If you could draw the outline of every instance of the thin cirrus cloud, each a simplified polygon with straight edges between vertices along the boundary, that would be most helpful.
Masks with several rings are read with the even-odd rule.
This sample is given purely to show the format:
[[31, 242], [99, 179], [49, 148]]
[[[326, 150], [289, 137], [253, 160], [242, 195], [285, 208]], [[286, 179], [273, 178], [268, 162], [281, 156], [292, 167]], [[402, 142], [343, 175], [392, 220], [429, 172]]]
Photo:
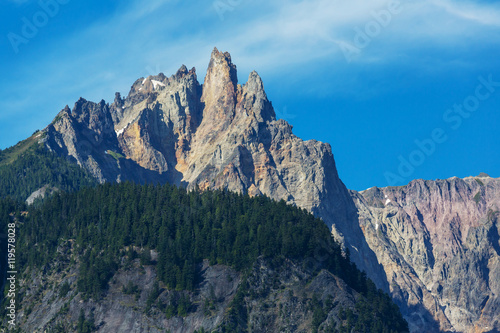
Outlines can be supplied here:
[[[180, 55], [183, 59], [192, 58], [197, 51], [215, 43], [226, 46], [232, 53], [249, 55], [244, 58], [253, 59], [257, 56], [259, 62], [269, 68], [314, 60], [318, 58], [341, 54], [338, 45], [339, 41], [352, 43], [356, 33], [353, 28], [363, 29], [365, 24], [373, 20], [373, 13], [385, 9], [391, 1], [377, 0], [367, 3], [361, 0], [347, 1], [334, 1], [320, 0], [270, 5], [257, 2], [241, 2], [240, 6], [223, 14], [227, 20], [220, 22], [210, 3], [197, 4], [203, 14], [199, 24], [194, 24], [188, 17], [179, 17], [172, 11], [175, 1], [150, 1], [146, 7], [137, 1], [129, 9], [104, 22], [100, 22], [84, 30], [74, 41], [91, 40], [101, 40], [105, 45], [117, 37], [125, 35], [129, 38], [125, 44], [138, 46], [138, 52], [121, 53], [122, 58], [157, 59], [157, 52], [172, 49], [185, 50], [186, 54]], [[393, 17], [389, 25], [376, 37], [390, 42], [391, 38], [398, 38], [399, 43], [394, 47], [401, 47], [401, 37], [411, 40], [418, 38], [422, 43], [455, 37], [461, 37], [457, 32], [470, 28], [481, 29], [483, 25], [494, 25], [500, 23], [500, 16], [497, 6], [486, 4], [478, 4], [438, 0], [401, 2], [401, 13]], [[254, 11], [255, 15], [244, 21], [239, 21], [240, 11]], [[149, 16], [156, 11], [165, 14], [164, 20], [149, 20]], [[183, 39], [176, 38], [172, 31], [177, 31], [180, 26], [183, 31]], [[261, 11], [263, 5], [268, 12], [265, 16], [258, 15]], [[103, 56], [110, 51], [102, 49]], [[361, 61], [368, 58], [359, 57]], [[199, 63], [201, 58], [194, 60]], [[233, 22], [237, 23], [228, 28]], [[200, 35], [199, 30], [205, 31]]]
[[[151, 62], [156, 66], [163, 56], [164, 62], [173, 58], [168, 50], [185, 51], [176, 58], [194, 61], [199, 66], [207, 56], [197, 51], [217, 44], [242, 57], [240, 65], [246, 67], [251, 60], [267, 69], [307, 62], [329, 57], [336, 61], [343, 61], [339, 42], [354, 44], [355, 28], [363, 30], [366, 23], [374, 20], [373, 13], [385, 9], [391, 1], [377, 0], [368, 3], [360, 0], [348, 1], [335, 1], [319, 0], [286, 4], [282, 2], [272, 5], [243, 1], [239, 7], [225, 13], [226, 21], [220, 22], [210, 3], [196, 4], [204, 14], [200, 23], [195, 24], [188, 18], [177, 15], [172, 9], [176, 2], [159, 0], [146, 3], [134, 2], [129, 9], [84, 29], [63, 44], [98, 44], [86, 56], [95, 59], [104, 59], [103, 65], [113, 60], [124, 63], [139, 62]], [[394, 48], [405, 49], [405, 40], [412, 44], [416, 41], [423, 43], [452, 38], [462, 38], [459, 32], [468, 29], [480, 29], [484, 26], [499, 24], [500, 16], [497, 6], [440, 0], [401, 2], [401, 13], [393, 17], [389, 25], [376, 37], [380, 42], [389, 44], [388, 53]], [[239, 23], [240, 12], [244, 10], [255, 11], [255, 16]], [[149, 16], [164, 12], [164, 19], [149, 20]], [[258, 16], [262, 5], [269, 11], [264, 17]], [[369, 52], [364, 56], [357, 57], [359, 61], [370, 61]], [[174, 33], [179, 29], [186, 30], [181, 34], [184, 38], [177, 38]], [[397, 40], [397, 45], [390, 45], [392, 40]], [[67, 57], [71, 58], [71, 52], [66, 52]], [[238, 23], [227, 29], [234, 21]], [[377, 57], [382, 62], [384, 57]], [[205, 31], [200, 35], [199, 30]]]
[[[356, 28], [364, 30], [366, 24], [375, 20], [374, 14], [387, 9], [389, 1], [375, 1], [367, 3], [363, 1], [318, 1], [298, 2], [285, 6], [274, 6], [272, 15], [268, 15], [264, 18], [256, 18], [236, 26], [228, 32], [222, 32], [221, 44], [230, 46], [232, 51], [243, 56], [246, 61], [255, 61], [267, 68], [273, 68], [325, 59], [343, 64], [345, 61], [339, 44], [344, 43], [355, 46]], [[392, 17], [389, 24], [380, 31], [374, 39], [381, 48], [371, 47], [354, 59], [359, 62], [381, 62], [392, 61], [393, 53], [404, 54], [407, 48], [412, 49], [421, 45], [425, 46], [431, 43], [442, 43], [441, 48], [453, 48], [456, 42], [463, 43], [465, 37], [463, 31], [476, 31], [473, 37], [476, 43], [485, 40], [489, 43], [497, 43], [486, 34], [482, 35], [478, 31], [489, 29], [492, 24], [500, 21], [499, 10], [493, 5], [428, 0], [419, 2], [408, 1], [401, 3], [400, 13]]]
[[[62, 100], [69, 103], [80, 95], [96, 100], [112, 98], [114, 90], [126, 93], [135, 78], [152, 74], [156, 69], [171, 75], [182, 63], [197, 67], [200, 81], [202, 82], [210, 50], [215, 46], [230, 52], [243, 73], [256, 69], [271, 76], [295, 67], [298, 72], [330, 63], [347, 66], [346, 58], [339, 44], [355, 45], [356, 28], [363, 30], [368, 22], [375, 20], [373, 14], [387, 9], [391, 1], [375, 0], [369, 2], [358, 0], [342, 0], [278, 1], [271, 3], [263, 1], [241, 1], [221, 17], [215, 8], [216, 2], [195, 1], [189, 4], [178, 1], [153, 0], [148, 2], [132, 1], [108, 17], [99, 20], [72, 33], [46, 40], [47, 49], [30, 51], [30, 44], [25, 49], [24, 59], [32, 59], [29, 70], [22, 64], [13, 64], [10, 72], [23, 73], [12, 78], [0, 94], [0, 106], [4, 111], [2, 120], [16, 117], [20, 112], [30, 117], [32, 110], [39, 110], [41, 105], [52, 118], [61, 107]], [[476, 3], [466, 1], [424, 0], [420, 1], [400, 1], [401, 12], [391, 17], [390, 23], [375, 36], [372, 43], [351, 59], [350, 66], [373, 64], [384, 66], [400, 59], [417, 64], [423, 60], [413, 50], [421, 45], [438, 44], [441, 49], [452, 49], [467, 37], [479, 48], [499, 42], [488, 33], [482, 34], [482, 30], [490, 32], [500, 23], [500, 6], [488, 2]], [[19, 101], [14, 89], [23, 85], [24, 100]], [[464, 37], [464, 31], [474, 31], [474, 36]], [[39, 127], [48, 120], [47, 116], [41, 118]], [[20, 4], [24, 0], [9, 0]]]
[[443, 8], [452, 15], [468, 20], [474, 21], [483, 25], [500, 26], [500, 5], [496, 3], [489, 3], [486, 5], [479, 5], [476, 3], [459, 1], [453, 2], [449, 0], [433, 0], [429, 2], [438, 7]]

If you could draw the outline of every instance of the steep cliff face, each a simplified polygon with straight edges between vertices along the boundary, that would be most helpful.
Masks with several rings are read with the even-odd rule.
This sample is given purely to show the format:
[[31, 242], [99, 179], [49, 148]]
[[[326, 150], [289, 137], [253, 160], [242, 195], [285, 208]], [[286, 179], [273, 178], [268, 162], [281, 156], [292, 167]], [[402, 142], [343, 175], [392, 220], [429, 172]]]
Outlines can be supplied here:
[[252, 195], [266, 194], [272, 198], [302, 207], [322, 217], [338, 238], [352, 246], [352, 258], [361, 267], [372, 273], [372, 277], [380, 287], [388, 290], [383, 270], [376, 262], [374, 254], [367, 245], [357, 222], [356, 210], [348, 191], [338, 176], [330, 145], [313, 140], [304, 141], [294, 135], [291, 126], [286, 121], [277, 119], [271, 103], [267, 98], [262, 80], [256, 72], [252, 72], [244, 85], [238, 84], [236, 68], [229, 54], [213, 49], [203, 87], [198, 83], [196, 71], [182, 66], [176, 74], [168, 78], [161, 74], [137, 80], [124, 100], [117, 92], [114, 103], [109, 106], [103, 102], [96, 104], [79, 100], [71, 112], [67, 106], [45, 131], [44, 142], [49, 149], [70, 157], [93, 174], [100, 182], [131, 180], [138, 182], [167, 182], [192, 188], [221, 188]]
[[330, 146], [313, 140], [305, 142], [293, 135], [291, 126], [283, 120], [277, 120], [272, 106], [265, 93], [262, 80], [256, 72], [251, 73], [246, 84], [242, 85], [237, 84], [236, 66], [232, 64], [230, 55], [214, 49], [203, 87], [198, 83], [195, 69], [188, 71], [184, 65], [175, 76], [167, 78], [162, 74], [137, 80], [132, 87], [128, 96], [123, 100], [118, 93], [113, 104], [108, 105], [103, 102], [96, 104], [80, 99], [71, 111], [67, 106], [46, 130], [45, 143], [48, 148], [61, 154], [71, 156], [80, 165], [91, 171], [101, 182], [136, 178], [128, 162], [150, 172], [151, 180], [157, 180], [161, 176], [171, 182], [191, 187], [199, 186], [203, 188], [226, 188], [237, 192], [265, 193], [312, 210], [324, 195], [327, 186], [348, 198], [347, 191], [338, 178]]
[[[500, 209], [500, 180], [487, 177], [470, 177], [465, 179], [453, 178], [446, 180], [428, 181], [416, 180], [404, 187], [372, 188], [359, 193], [352, 192], [359, 214], [359, 222], [369, 246], [376, 254], [379, 262], [383, 265], [390, 284], [390, 290], [415, 332], [437, 330], [468, 332], [491, 332], [500, 330], [500, 253], [498, 213]], [[435, 326], [431, 324], [433, 320], [437, 322]]]
[[[278, 120], [265, 92], [263, 82], [256, 72], [251, 72], [245, 85], [238, 84], [236, 68], [229, 54], [213, 50], [203, 86], [199, 84], [195, 70], [182, 66], [176, 74], [168, 78], [162, 74], [136, 80], [126, 98], [117, 93], [114, 103], [108, 105], [103, 102], [96, 104], [80, 99], [71, 111], [67, 106], [44, 131], [43, 142], [48, 149], [69, 157], [89, 171], [101, 182], [131, 180], [138, 182], [168, 182], [190, 188], [213, 189], [218, 188], [253, 195], [262, 194], [307, 209], [323, 219], [337, 239], [343, 242], [353, 261], [382, 289], [393, 294], [402, 308], [414, 331], [453, 330], [469, 330], [488, 331], [485, 327], [497, 327], [493, 318], [499, 314], [495, 296], [499, 274], [497, 269], [498, 247], [494, 241], [497, 225], [495, 211], [489, 204], [500, 197], [488, 190], [496, 181], [486, 179], [483, 187], [474, 180], [449, 180], [442, 184], [416, 181], [403, 188], [373, 189], [359, 193], [349, 192], [339, 178], [330, 145], [313, 140], [304, 141], [293, 134], [291, 125], [283, 120]], [[476, 190], [486, 191], [475, 203]], [[453, 190], [450, 182], [467, 184]], [[467, 292], [478, 289], [478, 294], [469, 299]], [[476, 277], [484, 284], [470, 286]], [[457, 284], [460, 279], [470, 284]], [[481, 225], [482, 218], [490, 222]]]

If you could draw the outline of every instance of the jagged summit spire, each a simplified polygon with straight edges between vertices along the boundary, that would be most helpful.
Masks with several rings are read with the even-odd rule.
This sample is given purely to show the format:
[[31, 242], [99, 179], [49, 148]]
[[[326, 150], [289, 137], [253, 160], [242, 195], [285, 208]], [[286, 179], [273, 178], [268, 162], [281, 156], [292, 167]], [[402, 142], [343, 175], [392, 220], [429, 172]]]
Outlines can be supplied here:
[[192, 74], [196, 75], [196, 68], [194, 67], [190, 70], [183, 64], [179, 69], [175, 75], [175, 77], [180, 78], [186, 75]]
[[263, 122], [275, 120], [276, 116], [274, 110], [265, 93], [263, 81], [256, 71], [252, 71], [249, 75], [248, 80], [242, 88], [241, 91], [242, 96], [238, 101], [238, 109], [242, 112], [251, 112], [259, 122]]
[[180, 76], [188, 73], [188, 71], [187, 67], [183, 64], [179, 69], [176, 74], [176, 76]]
[[207, 71], [207, 76], [205, 82], [206, 83], [207, 79], [210, 78], [211, 74], [215, 74], [219, 73], [228, 78], [231, 83], [236, 87], [238, 82], [237, 75], [237, 70], [236, 66], [232, 62], [231, 56], [229, 52], [221, 52], [215, 47], [212, 52], [211, 57]]
[[249, 75], [248, 81], [245, 85], [249, 91], [254, 92], [260, 91], [264, 92], [264, 87], [262, 79], [256, 71], [252, 71]]
[[205, 105], [204, 117], [209, 119], [212, 123], [215, 121], [228, 120], [232, 119], [237, 99], [237, 71], [236, 66], [232, 63], [230, 54], [227, 52], [221, 52], [214, 48], [211, 57], [203, 86], [203, 91], [201, 100]]

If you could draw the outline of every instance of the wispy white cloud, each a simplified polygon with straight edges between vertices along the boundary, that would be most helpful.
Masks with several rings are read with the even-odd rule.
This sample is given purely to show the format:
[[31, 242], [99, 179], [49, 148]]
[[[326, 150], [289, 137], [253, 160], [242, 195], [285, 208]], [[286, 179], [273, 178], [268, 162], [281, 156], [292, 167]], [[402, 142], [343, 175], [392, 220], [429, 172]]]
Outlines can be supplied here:
[[[321, 59], [346, 64], [338, 43], [354, 44], [355, 28], [364, 29], [367, 23], [374, 20], [373, 13], [386, 10], [391, 0], [375, 0], [368, 2], [361, 0], [320, 0], [266, 3], [262, 1], [243, 1], [240, 7], [226, 14], [227, 20], [220, 22], [210, 3], [197, 3], [202, 21], [196, 25], [197, 13], [191, 18], [176, 13], [178, 1], [154, 0], [149, 2], [135, 1], [125, 10], [85, 28], [67, 40], [54, 42], [67, 47], [57, 50], [66, 59], [53, 64], [53, 53], [41, 60], [39, 66], [43, 68], [51, 67], [50, 74], [44, 80], [56, 81], [68, 76], [78, 77], [81, 67], [93, 73], [73, 86], [75, 90], [85, 91], [85, 83], [94, 87], [116, 83], [120, 76], [129, 80], [132, 75], [148, 75], [146, 68], [161, 68], [167, 75], [173, 73], [181, 63], [198, 68], [199, 74], [203, 76], [209, 52], [213, 46], [230, 51], [237, 60], [238, 65], [247, 70], [256, 67], [267, 70], [287, 66], [313, 63]], [[499, 6], [466, 2], [452, 2], [448, 0], [425, 0], [421, 1], [400, 1], [403, 9], [375, 39], [374, 47], [363, 51], [358, 61], [371, 63], [376, 62], [392, 61], [391, 54], [405, 52], [406, 47], [414, 48], [416, 43], [438, 42], [443, 40], [452, 48], [454, 39], [463, 39], [461, 32], [467, 29], [481, 29], [482, 25], [499, 25], [500, 19]], [[243, 11], [253, 13], [242, 22], [239, 18]], [[100, 72], [111, 72], [106, 77], [101, 78]], [[490, 36], [482, 36], [490, 43], [494, 43]], [[125, 82], [119, 82], [119, 88], [123, 89]], [[72, 52], [78, 52], [78, 57], [73, 57]], [[266, 15], [258, 15], [265, 11]]]
[[437, 0], [430, 0], [429, 3], [435, 5], [435, 6], [444, 8], [448, 13], [456, 17], [477, 22], [484, 25], [500, 26], [500, 4], [491, 3], [486, 5], [482, 5], [475, 2], [463, 1]]
[[[366, 24], [375, 20], [373, 13], [387, 10], [390, 0], [341, 0], [277, 1], [270, 3], [262, 0], [244, 1], [225, 15], [225, 20], [221, 22], [211, 2], [196, 1], [188, 4], [175, 0], [153, 0], [145, 2], [137, 0], [111, 16], [94, 23], [61, 40], [55, 40], [48, 46], [45, 54], [33, 55], [33, 65], [28, 69], [19, 68], [20, 77], [31, 76], [30, 82], [23, 82], [26, 100], [14, 102], [10, 98], [0, 101], [0, 109], [16, 112], [31, 112], [41, 104], [55, 114], [63, 105], [54, 105], [64, 99], [69, 103], [80, 95], [96, 100], [112, 98], [114, 90], [126, 93], [134, 80], [158, 68], [167, 75], [173, 74], [182, 63], [198, 68], [199, 81], [203, 81], [210, 51], [215, 46], [230, 52], [241, 71], [240, 76], [254, 69], [271, 74], [285, 70], [304, 71], [327, 62], [342, 67], [347, 65], [340, 43], [354, 44], [355, 28], [365, 29]], [[457, 43], [467, 42], [481, 46], [485, 44], [498, 44], [500, 40], [482, 31], [494, 29], [500, 24], [500, 10], [498, 5], [465, 1], [437, 0], [401, 1], [402, 12], [392, 17], [391, 21], [355, 59], [355, 63], [384, 65], [398, 59], [418, 63], [420, 55], [412, 52], [420, 46], [437, 45], [441, 48], [452, 50]], [[6, 96], [17, 88], [15, 84], [6, 88]], [[469, 65], [456, 60], [456, 64]], [[8, 0], [19, 3], [24, 0]]]
[[[203, 75], [210, 50], [214, 46], [230, 51], [237, 60], [238, 65], [246, 69], [255, 66], [268, 70], [296, 64], [306, 64], [323, 59], [344, 64], [345, 60], [339, 46], [341, 42], [353, 44], [357, 28], [364, 30], [366, 24], [374, 20], [373, 13], [386, 10], [391, 0], [375, 0], [368, 2], [361, 0], [320, 0], [266, 3], [260, 0], [243, 2], [231, 12], [226, 13], [227, 20], [220, 22], [210, 3], [196, 3], [199, 15], [193, 12], [191, 18], [176, 13], [178, 1], [156, 0], [147, 2], [136, 1], [126, 10], [118, 13], [113, 17], [95, 23], [63, 43], [68, 46], [68, 58], [72, 49], [79, 50], [84, 43], [94, 46], [69, 63], [73, 68], [88, 67], [88, 63], [101, 63], [102, 70], [115, 71], [121, 65], [126, 74], [147, 74], [146, 68], [162, 68], [167, 75], [175, 71], [181, 63], [198, 68], [199, 73]], [[389, 25], [375, 38], [374, 47], [363, 51], [358, 61], [369, 63], [391, 61], [391, 54], [404, 52], [407, 47], [414, 48], [416, 43], [423, 44], [443, 41], [451, 48], [455, 39], [463, 42], [465, 30], [482, 29], [482, 25], [498, 25], [500, 21], [498, 6], [466, 2], [452, 2], [448, 0], [423, 0], [421, 1], [401, 1], [402, 11], [393, 17]], [[490, 43], [495, 43], [490, 36], [477, 34], [473, 39], [484, 38]], [[69, 69], [59, 63], [58, 68], [63, 74]], [[241, 12], [253, 13], [240, 21]], [[93, 66], [97, 72], [100, 66]]]

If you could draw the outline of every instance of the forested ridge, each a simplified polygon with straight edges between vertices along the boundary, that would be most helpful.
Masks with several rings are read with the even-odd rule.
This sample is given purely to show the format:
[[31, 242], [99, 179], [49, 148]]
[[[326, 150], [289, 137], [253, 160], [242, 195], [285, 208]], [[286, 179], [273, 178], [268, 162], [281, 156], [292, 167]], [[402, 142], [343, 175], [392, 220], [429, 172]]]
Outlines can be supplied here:
[[[352, 328], [357, 323], [359, 331], [371, 331], [375, 326], [379, 332], [396, 332], [407, 331], [407, 326], [396, 305], [350, 262], [348, 253], [343, 255], [339, 244], [332, 237], [326, 225], [305, 210], [287, 205], [284, 201], [276, 202], [264, 196], [251, 198], [247, 195], [237, 194], [224, 191], [190, 191], [170, 185], [138, 185], [126, 182], [121, 184], [106, 184], [72, 193], [57, 193], [38, 207], [15, 207], [12, 201], [2, 200], [2, 222], [7, 221], [9, 213], [16, 209], [19, 228], [17, 242], [18, 264], [26, 275], [37, 270], [50, 271], [51, 265], [58, 256], [57, 248], [71, 241], [76, 249], [80, 272], [77, 283], [78, 291], [86, 298], [98, 300], [106, 293], [109, 281], [120, 266], [124, 257], [131, 259], [140, 255], [142, 263], [155, 265], [159, 279], [169, 290], [192, 290], [196, 289], [198, 264], [207, 259], [213, 264], [227, 265], [244, 274], [259, 257], [273, 259], [286, 258], [311, 264], [313, 270], [326, 269], [343, 279], [348, 285], [364, 296], [359, 303], [360, 316], [356, 317], [348, 309], [345, 315], [351, 322]], [[157, 260], [153, 262], [149, 254], [152, 249], [159, 253]], [[20, 210], [26, 210], [27, 214], [19, 214]], [[140, 249], [137, 254], [133, 247]]]
[[34, 136], [0, 152], [0, 198], [11, 197], [17, 200], [24, 201], [35, 191], [47, 185], [56, 189], [69, 192], [78, 190], [80, 188], [97, 185], [97, 181], [84, 169], [64, 158], [59, 157], [45, 148], [35, 140]]

